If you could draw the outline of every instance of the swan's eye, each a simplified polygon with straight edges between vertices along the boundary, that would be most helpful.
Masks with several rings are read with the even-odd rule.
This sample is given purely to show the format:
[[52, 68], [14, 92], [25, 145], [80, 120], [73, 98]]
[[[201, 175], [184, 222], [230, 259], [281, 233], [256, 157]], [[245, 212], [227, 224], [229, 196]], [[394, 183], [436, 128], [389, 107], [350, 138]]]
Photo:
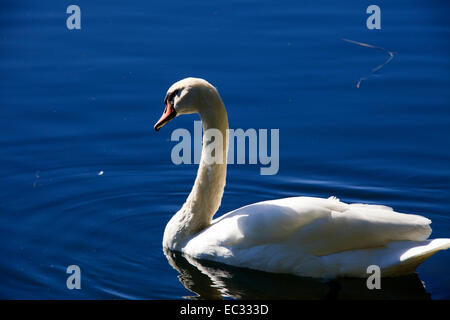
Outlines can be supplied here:
[[174, 99], [177, 94], [178, 96], [179, 91], [178, 89], [174, 91], [169, 95], [168, 100], [173, 106], [174, 104]]

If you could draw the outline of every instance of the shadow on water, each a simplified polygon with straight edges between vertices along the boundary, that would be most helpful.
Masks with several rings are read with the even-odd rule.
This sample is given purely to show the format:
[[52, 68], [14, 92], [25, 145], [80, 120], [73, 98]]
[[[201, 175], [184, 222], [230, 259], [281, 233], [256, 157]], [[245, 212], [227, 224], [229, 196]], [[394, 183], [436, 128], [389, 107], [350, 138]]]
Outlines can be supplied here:
[[185, 288], [197, 295], [193, 296], [185, 296], [186, 299], [292, 299], [317, 300], [328, 299], [336, 300], [349, 299], [373, 299], [394, 300], [409, 299], [425, 300], [430, 298], [417, 274], [392, 278], [381, 278], [381, 290], [368, 290], [366, 284], [366, 279], [354, 278], [344, 278], [332, 280], [325, 280], [301, 277], [285, 274], [276, 274], [235, 267], [209, 261], [195, 259], [177, 252], [164, 249], [164, 253], [170, 265], [179, 272], [178, 278]]

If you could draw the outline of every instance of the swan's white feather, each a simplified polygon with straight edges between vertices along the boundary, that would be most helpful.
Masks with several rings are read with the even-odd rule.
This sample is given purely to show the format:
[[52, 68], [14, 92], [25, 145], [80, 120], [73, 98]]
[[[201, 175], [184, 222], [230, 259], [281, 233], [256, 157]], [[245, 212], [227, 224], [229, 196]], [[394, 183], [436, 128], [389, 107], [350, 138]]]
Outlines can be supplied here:
[[207, 228], [188, 241], [182, 251], [195, 258], [213, 260], [228, 264], [272, 272], [281, 272], [316, 277], [353, 276], [367, 276], [367, 267], [374, 264], [380, 266], [385, 276], [407, 273], [413, 271], [418, 264], [435, 252], [450, 247], [450, 239], [437, 239], [430, 241], [426, 240], [431, 233], [430, 220], [420, 216], [395, 212], [389, 207], [374, 205], [346, 204], [335, 198], [326, 199], [307, 197], [295, 197], [255, 203], [230, 212], [212, 221], [211, 226]]
[[307, 197], [297, 197], [261, 202], [240, 208], [211, 221], [212, 217], [220, 206], [226, 178], [226, 157], [228, 142], [228, 120], [225, 107], [216, 88], [203, 79], [187, 78], [174, 83], [169, 89], [166, 96], [174, 96], [173, 108], [178, 115], [196, 112], [200, 115], [205, 133], [211, 129], [218, 130], [225, 138], [219, 163], [209, 163], [208, 138], [204, 136], [202, 155], [194, 186], [182, 208], [171, 218], [164, 231], [163, 246], [168, 249], [180, 251], [195, 258], [213, 260], [227, 264], [272, 272], [282, 272], [314, 277], [367, 276], [367, 266], [378, 265], [382, 271], [382, 276], [393, 276], [412, 272], [424, 260], [437, 251], [450, 248], [450, 239], [426, 240], [431, 233], [430, 220], [421, 216], [399, 213], [387, 206], [360, 204], [347, 204], [334, 197], [326, 199]]

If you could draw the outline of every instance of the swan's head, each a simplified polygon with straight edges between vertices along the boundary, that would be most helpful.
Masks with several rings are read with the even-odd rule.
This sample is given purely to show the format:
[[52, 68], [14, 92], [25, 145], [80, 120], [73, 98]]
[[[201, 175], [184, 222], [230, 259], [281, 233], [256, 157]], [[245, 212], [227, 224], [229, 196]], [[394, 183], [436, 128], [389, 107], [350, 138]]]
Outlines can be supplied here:
[[164, 100], [165, 108], [163, 114], [154, 127], [155, 131], [157, 131], [171, 120], [177, 116], [183, 114], [201, 113], [203, 109], [209, 107], [210, 104], [206, 102], [219, 98], [216, 88], [205, 80], [198, 78], [186, 78], [173, 84], [168, 90]]

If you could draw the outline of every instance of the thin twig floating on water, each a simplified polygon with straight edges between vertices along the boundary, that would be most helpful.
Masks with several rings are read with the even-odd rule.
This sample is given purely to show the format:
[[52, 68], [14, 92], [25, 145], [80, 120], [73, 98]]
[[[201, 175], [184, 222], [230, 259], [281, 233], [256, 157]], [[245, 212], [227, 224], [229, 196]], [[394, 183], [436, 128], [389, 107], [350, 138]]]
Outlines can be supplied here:
[[358, 45], [375, 49], [386, 52], [389, 56], [387, 60], [383, 63], [372, 69], [370, 75], [366, 77], [361, 77], [358, 82], [356, 86], [358, 89], [360, 86], [361, 82], [365, 80], [371, 75], [377, 72], [378, 71], [391, 61], [396, 53], [397, 52], [391, 52], [384, 48], [375, 46], [368, 44], [356, 41], [343, 38], [342, 40], [348, 42]]

